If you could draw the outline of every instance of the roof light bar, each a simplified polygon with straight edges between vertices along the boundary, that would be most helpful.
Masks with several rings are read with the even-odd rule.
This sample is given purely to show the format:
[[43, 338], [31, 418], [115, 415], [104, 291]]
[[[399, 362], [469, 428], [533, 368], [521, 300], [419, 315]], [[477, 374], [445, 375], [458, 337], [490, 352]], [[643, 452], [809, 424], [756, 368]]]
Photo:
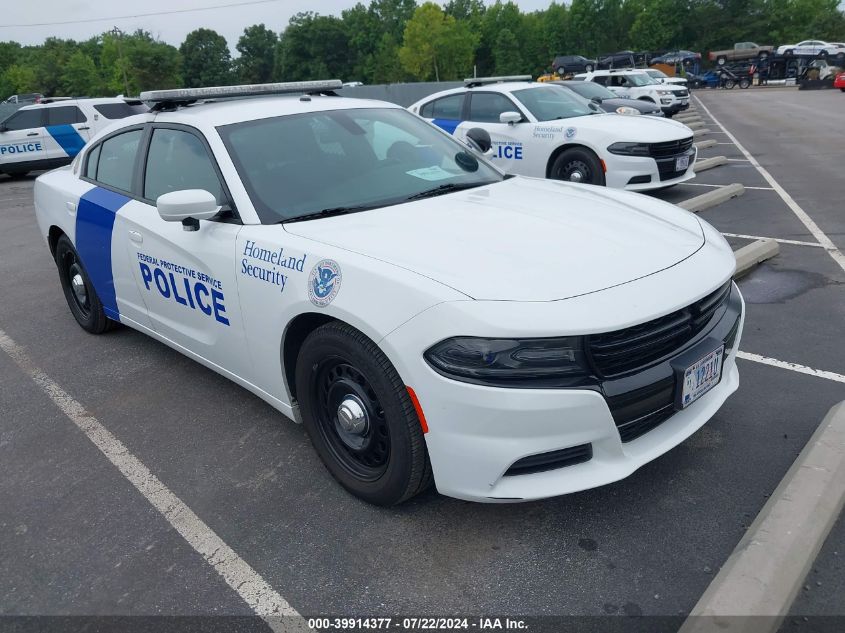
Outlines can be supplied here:
[[212, 99], [253, 96], [303, 93], [329, 91], [339, 89], [343, 86], [341, 80], [322, 80], [318, 81], [289, 82], [228, 86], [178, 89], [146, 91], [140, 94], [140, 100], [153, 103], [170, 102], [187, 102], [206, 99]]
[[464, 84], [468, 87], [495, 83], [506, 82], [532, 81], [532, 75], [514, 75], [512, 76], [482, 77], [468, 78], [464, 79]]

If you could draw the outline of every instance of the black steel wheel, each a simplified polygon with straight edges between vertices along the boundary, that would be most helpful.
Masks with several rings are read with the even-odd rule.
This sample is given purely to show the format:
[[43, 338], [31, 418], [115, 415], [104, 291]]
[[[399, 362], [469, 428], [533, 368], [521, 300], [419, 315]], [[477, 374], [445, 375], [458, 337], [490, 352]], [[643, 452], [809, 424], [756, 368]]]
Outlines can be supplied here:
[[306, 337], [297, 359], [295, 379], [298, 400], [305, 428], [318, 454], [334, 478], [356, 496], [376, 505], [393, 505], [414, 496], [429, 486], [432, 478], [421, 424], [406, 387], [391, 363], [375, 343], [359, 331], [344, 323], [332, 322], [319, 327]]
[[549, 176], [553, 179], [586, 184], [605, 185], [604, 173], [599, 159], [593, 152], [586, 148], [577, 147], [567, 149], [560, 153], [551, 165]]
[[68, 238], [63, 235], [57, 241], [55, 256], [55, 260], [59, 274], [61, 285], [68, 305], [73, 316], [81, 327], [92, 334], [100, 334], [112, 328], [116, 323], [107, 317], [89, 277], [75, 249]]

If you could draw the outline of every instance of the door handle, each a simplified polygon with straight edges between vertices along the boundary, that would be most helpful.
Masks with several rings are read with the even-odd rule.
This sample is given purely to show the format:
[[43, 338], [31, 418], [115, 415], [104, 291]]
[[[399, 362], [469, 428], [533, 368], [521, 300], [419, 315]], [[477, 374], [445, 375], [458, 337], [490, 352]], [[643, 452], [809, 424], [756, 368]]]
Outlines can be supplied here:
[[82, 126], [84, 127], [79, 127], [78, 130], [88, 130], [91, 128], [88, 126]]
[[37, 136], [40, 134], [36, 132], [31, 132], [26, 135], [28, 136]]
[[130, 229], [129, 234], [130, 240], [135, 243], [140, 244], [143, 242], [143, 236], [138, 232]]
[[68, 211], [71, 215], [75, 215], [77, 210], [77, 204], [69, 201], [67, 202], [66, 203], [66, 207]]

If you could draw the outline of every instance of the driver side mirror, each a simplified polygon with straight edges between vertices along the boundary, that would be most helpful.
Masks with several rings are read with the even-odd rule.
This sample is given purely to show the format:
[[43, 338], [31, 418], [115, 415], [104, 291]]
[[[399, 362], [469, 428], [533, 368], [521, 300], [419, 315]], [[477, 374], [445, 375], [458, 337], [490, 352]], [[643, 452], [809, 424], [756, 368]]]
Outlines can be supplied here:
[[522, 116], [519, 112], [512, 111], [501, 112], [499, 119], [500, 123], [503, 123], [512, 125], [518, 123], [522, 121]]
[[199, 189], [191, 189], [170, 192], [159, 196], [156, 201], [156, 207], [161, 218], [168, 222], [181, 222], [185, 231], [195, 231], [199, 229], [199, 220], [205, 220], [210, 219], [219, 213], [221, 206], [217, 202], [213, 194], [205, 190]]
[[467, 133], [467, 140], [469, 145], [474, 149], [478, 151], [482, 154], [486, 154], [492, 147], [492, 142], [491, 137], [488, 131], [482, 128], [472, 128]]
[[598, 96], [595, 96], [591, 98], [591, 102], [597, 105], [600, 105], [603, 101], [602, 97]]

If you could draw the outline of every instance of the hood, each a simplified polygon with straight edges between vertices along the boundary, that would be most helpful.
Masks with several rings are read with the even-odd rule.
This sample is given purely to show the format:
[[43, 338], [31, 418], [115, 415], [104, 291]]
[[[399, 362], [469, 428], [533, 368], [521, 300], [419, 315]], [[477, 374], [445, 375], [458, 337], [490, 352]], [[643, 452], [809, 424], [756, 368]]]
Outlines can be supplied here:
[[631, 107], [642, 112], [653, 112], [662, 111], [659, 106], [649, 101], [621, 98], [608, 98], [602, 100], [601, 106], [606, 110], [612, 112], [617, 108], [621, 106]]
[[640, 195], [590, 186], [516, 177], [497, 184], [365, 212], [284, 225], [288, 232], [319, 242], [383, 261], [426, 276], [477, 300], [546, 301], [563, 299], [619, 285], [673, 266], [698, 250], [704, 243], [703, 231], [695, 216], [672, 205]]
[[552, 123], [565, 123], [564, 127], [570, 127], [575, 129], [577, 135], [580, 129], [589, 129], [597, 133], [605, 133], [608, 145], [612, 142], [623, 141], [657, 143], [685, 139], [692, 137], [694, 132], [682, 123], [668, 118], [636, 117], [613, 115], [606, 115], [600, 116], [592, 115], [567, 119], [562, 122], [555, 121]]

